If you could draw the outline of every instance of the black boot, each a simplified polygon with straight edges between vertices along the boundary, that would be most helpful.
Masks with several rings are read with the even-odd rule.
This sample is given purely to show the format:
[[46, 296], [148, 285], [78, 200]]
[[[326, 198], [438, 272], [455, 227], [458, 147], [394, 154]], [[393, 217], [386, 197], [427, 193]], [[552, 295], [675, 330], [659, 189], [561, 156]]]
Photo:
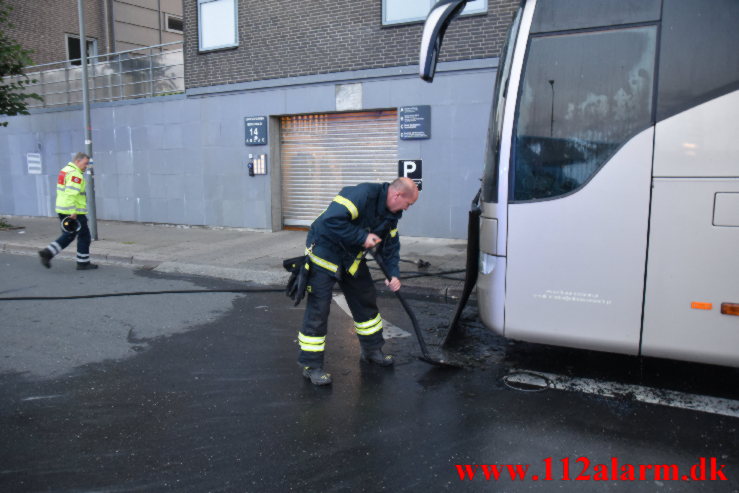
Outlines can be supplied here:
[[97, 269], [98, 265], [97, 264], [93, 264], [89, 262], [83, 263], [79, 263], [78, 261], [76, 269], [79, 270], [90, 270]]
[[362, 349], [361, 354], [361, 360], [367, 362], [387, 367], [388, 366], [392, 366], [394, 363], [394, 357], [391, 355], [384, 354], [381, 349], [377, 348], [379, 349], [367, 350]]
[[331, 374], [326, 372], [321, 368], [304, 367], [303, 372], [303, 377], [310, 379], [311, 383], [317, 386], [330, 385], [332, 382]]
[[40, 258], [40, 260], [43, 266], [47, 268], [47, 269], [51, 267], [51, 263], [50, 262], [54, 255], [46, 248], [43, 249], [38, 251], [38, 254]]

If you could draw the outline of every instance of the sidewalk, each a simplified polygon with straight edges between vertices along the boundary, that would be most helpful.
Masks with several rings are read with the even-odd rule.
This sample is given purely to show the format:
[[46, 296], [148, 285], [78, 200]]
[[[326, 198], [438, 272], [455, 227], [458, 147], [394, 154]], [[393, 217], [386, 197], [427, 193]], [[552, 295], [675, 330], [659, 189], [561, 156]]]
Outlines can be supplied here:
[[[93, 262], [101, 264], [119, 264], [149, 268], [159, 272], [206, 276], [269, 285], [285, 285], [288, 275], [282, 266], [283, 259], [303, 254], [306, 231], [263, 232], [243, 229], [169, 225], [97, 220], [99, 241], [92, 241], [91, 254]], [[466, 241], [415, 237], [401, 237], [401, 259], [416, 262], [420, 259], [431, 264], [427, 267], [419, 269], [415, 264], [401, 261], [401, 277], [423, 272], [433, 273], [465, 269]], [[7, 222], [18, 229], [0, 229], [0, 251], [7, 253], [35, 254], [60, 234], [58, 219], [50, 217], [4, 216]], [[458, 298], [462, 289], [464, 273], [442, 277], [434, 276], [404, 279], [404, 289], [407, 293], [447, 298]], [[58, 259], [73, 259], [76, 252], [74, 242], [53, 262], [53, 268], [64, 268]], [[380, 278], [381, 272], [373, 269], [374, 278]], [[377, 267], [370, 260], [369, 267]]]

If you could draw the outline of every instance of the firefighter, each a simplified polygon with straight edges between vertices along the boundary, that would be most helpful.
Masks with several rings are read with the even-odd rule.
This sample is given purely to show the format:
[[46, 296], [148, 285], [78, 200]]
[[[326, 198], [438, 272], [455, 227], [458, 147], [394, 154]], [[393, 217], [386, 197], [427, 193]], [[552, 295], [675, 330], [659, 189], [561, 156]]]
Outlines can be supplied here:
[[400, 290], [399, 269], [399, 241], [397, 224], [403, 212], [416, 202], [419, 192], [415, 183], [407, 178], [399, 178], [391, 183], [364, 183], [343, 188], [326, 209], [312, 224], [306, 240], [307, 298], [303, 324], [298, 335], [300, 350], [298, 362], [303, 369], [303, 375], [316, 385], [326, 385], [332, 382], [331, 375], [323, 369], [327, 325], [334, 283], [338, 282], [350, 308], [361, 349], [361, 360], [382, 366], [393, 366], [393, 357], [383, 353], [382, 319], [377, 307], [375, 287], [365, 260], [366, 250], [375, 247], [386, 262], [392, 279], [385, 284], [393, 291]]
[[57, 180], [56, 211], [62, 224], [62, 234], [45, 248], [38, 252], [42, 264], [47, 268], [51, 268], [51, 259], [77, 238], [77, 270], [86, 270], [97, 269], [98, 265], [90, 262], [89, 250], [91, 242], [91, 234], [88, 226], [87, 215], [86, 182], [84, 178], [84, 172], [89, 164], [90, 158], [86, 153], [78, 152], [74, 157], [60, 172]]

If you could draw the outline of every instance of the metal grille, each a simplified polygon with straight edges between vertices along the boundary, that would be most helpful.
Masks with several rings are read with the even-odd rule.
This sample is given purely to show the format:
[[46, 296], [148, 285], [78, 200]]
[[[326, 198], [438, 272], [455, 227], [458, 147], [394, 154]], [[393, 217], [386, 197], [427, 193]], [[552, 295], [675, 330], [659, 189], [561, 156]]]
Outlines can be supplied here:
[[[114, 53], [89, 57], [88, 66], [88, 75], [91, 102], [122, 100], [143, 97], [151, 97], [184, 92], [183, 42], [179, 41], [170, 43]], [[32, 81], [24, 87], [24, 93], [38, 93], [44, 100], [27, 99], [28, 107], [53, 107], [82, 103], [82, 66], [71, 65], [68, 60], [40, 65], [26, 67], [24, 71]], [[9, 77], [10, 82], [21, 80], [24, 76]]]
[[328, 205], [342, 187], [365, 182], [380, 182], [391, 181], [397, 177], [397, 139], [398, 127], [396, 110], [367, 112], [289, 116], [281, 118], [281, 140], [283, 223], [288, 226], [308, 226]]

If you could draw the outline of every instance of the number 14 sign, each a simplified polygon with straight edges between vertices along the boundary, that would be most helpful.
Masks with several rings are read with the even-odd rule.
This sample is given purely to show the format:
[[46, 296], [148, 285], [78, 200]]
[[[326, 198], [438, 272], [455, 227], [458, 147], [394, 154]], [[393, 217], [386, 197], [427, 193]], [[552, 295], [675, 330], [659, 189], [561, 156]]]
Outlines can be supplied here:
[[245, 145], [267, 145], [267, 116], [252, 116], [250, 117], [245, 117]]

